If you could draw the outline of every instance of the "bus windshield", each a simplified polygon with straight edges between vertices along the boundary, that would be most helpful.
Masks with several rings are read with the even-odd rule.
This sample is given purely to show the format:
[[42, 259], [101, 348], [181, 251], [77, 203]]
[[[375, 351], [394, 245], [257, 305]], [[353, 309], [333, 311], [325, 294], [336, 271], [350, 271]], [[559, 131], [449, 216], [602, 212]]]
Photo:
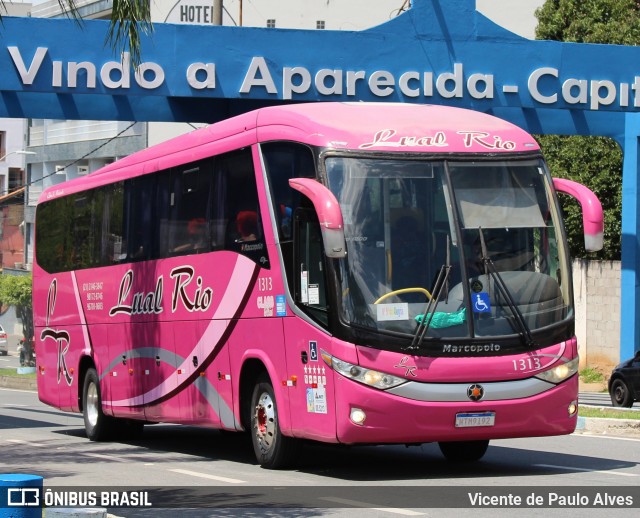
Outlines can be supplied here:
[[480, 339], [518, 335], [533, 347], [537, 331], [568, 318], [572, 312], [568, 259], [560, 233], [560, 220], [557, 207], [552, 201], [551, 180], [542, 159], [530, 159], [455, 161], [328, 156], [325, 162], [329, 186], [340, 203], [344, 221], [347, 255], [341, 266], [341, 320], [349, 325], [370, 328], [376, 331], [420, 337], [414, 344], [426, 346], [436, 338]]

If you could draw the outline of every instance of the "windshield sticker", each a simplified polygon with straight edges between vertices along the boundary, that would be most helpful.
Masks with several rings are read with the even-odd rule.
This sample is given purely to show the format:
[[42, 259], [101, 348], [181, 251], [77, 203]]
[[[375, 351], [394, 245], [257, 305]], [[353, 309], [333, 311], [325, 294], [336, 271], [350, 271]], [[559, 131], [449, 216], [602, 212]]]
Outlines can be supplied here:
[[377, 316], [377, 321], [388, 321], [409, 320], [409, 312], [408, 303], [396, 303], [392, 304], [376, 304]]
[[308, 271], [301, 271], [300, 276], [300, 280], [301, 302], [307, 305], [308, 301]]
[[308, 287], [308, 294], [309, 304], [312, 305], [319, 305], [320, 303], [320, 294], [319, 285], [317, 284], [309, 284]]
[[490, 300], [488, 292], [480, 292], [478, 293], [474, 293], [472, 297], [473, 305], [472, 303], [474, 313], [490, 313], [491, 311]]

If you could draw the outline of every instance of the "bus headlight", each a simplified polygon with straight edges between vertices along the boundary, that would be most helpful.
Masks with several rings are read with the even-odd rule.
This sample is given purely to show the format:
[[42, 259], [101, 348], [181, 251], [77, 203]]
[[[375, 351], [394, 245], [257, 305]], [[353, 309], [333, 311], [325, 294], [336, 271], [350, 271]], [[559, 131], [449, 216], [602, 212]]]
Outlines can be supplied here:
[[326, 364], [336, 372], [348, 378], [368, 386], [383, 390], [395, 387], [407, 382], [407, 380], [393, 375], [366, 368], [346, 362], [330, 355], [324, 351], [321, 351], [321, 355]]
[[579, 358], [577, 357], [572, 360], [562, 363], [536, 375], [535, 377], [552, 383], [557, 384], [567, 379], [573, 375], [578, 371]]

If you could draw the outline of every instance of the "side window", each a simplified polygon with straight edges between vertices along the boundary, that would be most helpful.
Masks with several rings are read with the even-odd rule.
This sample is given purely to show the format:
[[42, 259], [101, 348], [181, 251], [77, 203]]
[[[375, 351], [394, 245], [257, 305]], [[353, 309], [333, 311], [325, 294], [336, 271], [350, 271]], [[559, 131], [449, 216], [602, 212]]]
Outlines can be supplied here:
[[71, 268], [71, 261], [70, 252], [73, 248], [72, 239], [72, 229], [69, 223], [73, 217], [73, 198], [68, 196], [41, 203], [36, 208], [36, 218], [37, 222], [35, 236], [35, 251], [38, 264], [48, 272], [53, 273]]
[[264, 235], [251, 149], [248, 148], [187, 164], [153, 174], [140, 176], [125, 181], [41, 203], [37, 208], [36, 251], [38, 264], [50, 273], [55, 272], [220, 250], [231, 250], [247, 256], [264, 268], [269, 268], [269, 260]]
[[124, 202], [125, 238], [123, 245], [122, 262], [133, 262], [152, 258], [157, 255], [154, 246], [156, 232], [159, 230], [160, 222], [156, 220], [155, 208], [156, 175], [148, 175], [135, 178], [125, 182]]
[[68, 271], [74, 269], [81, 269], [109, 264], [112, 258], [109, 254], [109, 245], [107, 241], [110, 223], [109, 217], [110, 188], [100, 188], [93, 190], [74, 194], [40, 204], [37, 210], [36, 251], [38, 263], [49, 272]]
[[214, 226], [220, 230], [220, 220], [224, 221], [224, 248], [245, 255], [265, 268], [270, 267], [264, 236], [255, 175], [251, 150], [247, 148], [242, 150], [217, 157], [215, 163], [215, 176], [220, 178], [216, 181], [221, 185], [217, 192], [214, 221]]
[[96, 234], [96, 213], [95, 206], [96, 198], [100, 197], [97, 191], [87, 191], [72, 196], [73, 202], [73, 218], [71, 222], [73, 238], [73, 244], [71, 256], [71, 268], [78, 269], [88, 266], [92, 266], [95, 248]]
[[326, 282], [323, 246], [320, 227], [315, 210], [298, 208], [294, 216], [294, 242], [296, 247], [294, 252], [295, 272], [295, 300], [299, 307], [324, 326], [328, 326], [328, 313], [326, 291]]
[[288, 180], [292, 178], [315, 178], [316, 174], [314, 157], [310, 148], [305, 145], [287, 142], [273, 142], [260, 145], [264, 160], [277, 220], [277, 226], [280, 242], [292, 240], [292, 214], [300, 204], [300, 193], [289, 186]]
[[298, 207], [303, 203], [302, 196], [298, 191], [291, 188], [288, 182], [290, 178], [316, 178], [315, 162], [313, 154], [310, 148], [304, 145], [290, 142], [273, 142], [260, 145], [274, 208], [278, 235], [285, 272], [290, 291], [294, 291], [293, 236], [293, 215]]
[[158, 194], [156, 200], [159, 222], [161, 227], [159, 235], [159, 257], [209, 252], [212, 248], [211, 205], [213, 179], [212, 172], [212, 158], [201, 161], [190, 163], [160, 174], [158, 178]]
[[120, 182], [105, 188], [105, 200], [103, 208], [102, 227], [100, 246], [100, 265], [107, 265], [121, 262], [126, 251], [124, 247], [124, 183]]

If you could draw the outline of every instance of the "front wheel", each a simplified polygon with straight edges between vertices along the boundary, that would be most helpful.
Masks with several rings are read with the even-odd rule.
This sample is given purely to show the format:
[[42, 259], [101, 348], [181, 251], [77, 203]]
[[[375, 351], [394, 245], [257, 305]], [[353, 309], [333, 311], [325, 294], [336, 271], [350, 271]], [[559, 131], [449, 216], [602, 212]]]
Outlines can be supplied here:
[[632, 394], [629, 388], [625, 382], [621, 379], [617, 379], [612, 382], [610, 393], [611, 400], [614, 407], [624, 407], [628, 408], [632, 407], [634, 399]]
[[251, 400], [251, 437], [256, 458], [261, 466], [268, 469], [276, 469], [285, 467], [292, 462], [299, 448], [299, 442], [292, 438], [284, 436], [280, 431], [279, 420], [274, 392], [271, 382], [267, 376], [262, 376], [254, 388]]
[[115, 430], [115, 419], [104, 414], [102, 408], [101, 396], [99, 379], [96, 370], [92, 368], [87, 371], [84, 381], [83, 390], [83, 413], [86, 435], [92, 441], [102, 441], [111, 438]]
[[481, 459], [486, 452], [489, 444], [489, 440], [481, 440], [477, 441], [438, 442], [441, 451], [448, 461], [457, 462], [473, 462]]

